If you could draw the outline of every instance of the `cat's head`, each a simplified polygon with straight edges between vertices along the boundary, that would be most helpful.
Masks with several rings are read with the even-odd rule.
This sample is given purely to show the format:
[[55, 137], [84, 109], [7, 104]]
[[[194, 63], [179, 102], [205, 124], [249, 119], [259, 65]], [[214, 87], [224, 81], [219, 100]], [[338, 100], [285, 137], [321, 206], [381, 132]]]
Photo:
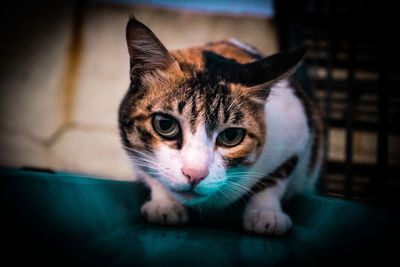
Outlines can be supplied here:
[[137, 168], [156, 179], [178, 200], [186, 204], [196, 204], [207, 199], [218, 191], [233, 190], [226, 185], [233, 179], [240, 179], [243, 173], [256, 162], [265, 144], [266, 132], [264, 106], [269, 96], [271, 86], [282, 78], [292, 74], [304, 55], [304, 50], [300, 49], [263, 58], [242, 64], [235, 60], [224, 57], [205, 47], [200, 47], [169, 52], [152, 32], [143, 24], [132, 18], [128, 23], [126, 30], [127, 43], [130, 57], [130, 73], [131, 83], [130, 88], [120, 106], [119, 117], [120, 134], [126, 150]]

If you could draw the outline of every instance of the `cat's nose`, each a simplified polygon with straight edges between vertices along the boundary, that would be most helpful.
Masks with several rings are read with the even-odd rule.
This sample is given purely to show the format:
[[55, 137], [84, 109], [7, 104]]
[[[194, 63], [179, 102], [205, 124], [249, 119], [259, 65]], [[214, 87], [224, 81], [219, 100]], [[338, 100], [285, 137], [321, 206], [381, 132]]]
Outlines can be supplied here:
[[189, 183], [193, 186], [194, 186], [200, 183], [204, 178], [208, 176], [209, 172], [209, 171], [208, 167], [200, 168], [196, 168], [184, 167], [182, 168], [182, 172], [188, 179]]

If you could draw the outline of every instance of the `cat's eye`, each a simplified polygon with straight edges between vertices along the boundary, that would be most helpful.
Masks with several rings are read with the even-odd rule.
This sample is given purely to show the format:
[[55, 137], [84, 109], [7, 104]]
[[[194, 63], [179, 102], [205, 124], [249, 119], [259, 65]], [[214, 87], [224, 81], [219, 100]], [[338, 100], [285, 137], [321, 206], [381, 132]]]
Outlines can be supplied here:
[[245, 130], [241, 128], [228, 128], [223, 131], [218, 135], [217, 140], [217, 145], [222, 146], [229, 147], [233, 147], [241, 143], [245, 135]]
[[156, 114], [153, 116], [152, 123], [153, 127], [156, 132], [160, 135], [166, 139], [170, 140], [175, 139], [178, 135], [180, 130], [179, 125], [176, 119], [166, 114]]

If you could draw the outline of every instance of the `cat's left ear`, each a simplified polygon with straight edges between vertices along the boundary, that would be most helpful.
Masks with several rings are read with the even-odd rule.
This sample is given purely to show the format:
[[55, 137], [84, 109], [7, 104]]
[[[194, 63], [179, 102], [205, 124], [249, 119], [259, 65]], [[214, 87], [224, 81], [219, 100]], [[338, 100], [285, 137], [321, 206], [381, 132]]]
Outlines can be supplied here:
[[131, 79], [135, 79], [139, 78], [144, 74], [156, 70], [167, 70], [175, 61], [161, 42], [149, 28], [140, 22], [135, 17], [131, 17], [126, 27], [126, 37], [127, 45], [130, 57], [130, 69]]
[[241, 65], [239, 73], [239, 80], [248, 87], [248, 92], [254, 100], [265, 101], [269, 95], [271, 86], [279, 81], [292, 75], [300, 65], [306, 53], [306, 48], [297, 48], [299, 49], [290, 50], [286, 52], [278, 53], [253, 62]]

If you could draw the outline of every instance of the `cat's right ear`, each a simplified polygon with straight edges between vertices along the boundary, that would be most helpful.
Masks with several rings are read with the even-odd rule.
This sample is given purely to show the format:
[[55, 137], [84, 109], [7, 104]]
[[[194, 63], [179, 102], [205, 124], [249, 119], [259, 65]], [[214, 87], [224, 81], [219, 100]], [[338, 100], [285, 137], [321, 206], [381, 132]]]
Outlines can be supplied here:
[[165, 70], [175, 61], [164, 46], [151, 30], [132, 16], [126, 27], [126, 37], [127, 45], [130, 57], [130, 71], [131, 81], [139, 78], [145, 74], [155, 70]]
[[296, 69], [298, 68], [306, 54], [306, 49], [304, 46], [303, 48], [293, 49], [286, 52], [281, 52], [250, 63], [240, 65], [240, 70], [238, 73], [239, 81], [248, 86], [249, 86], [247, 90], [249, 95], [258, 102], [262, 103], [266, 100], [270, 93], [271, 86], [275, 84], [279, 81], [290, 76], [295, 73]]

